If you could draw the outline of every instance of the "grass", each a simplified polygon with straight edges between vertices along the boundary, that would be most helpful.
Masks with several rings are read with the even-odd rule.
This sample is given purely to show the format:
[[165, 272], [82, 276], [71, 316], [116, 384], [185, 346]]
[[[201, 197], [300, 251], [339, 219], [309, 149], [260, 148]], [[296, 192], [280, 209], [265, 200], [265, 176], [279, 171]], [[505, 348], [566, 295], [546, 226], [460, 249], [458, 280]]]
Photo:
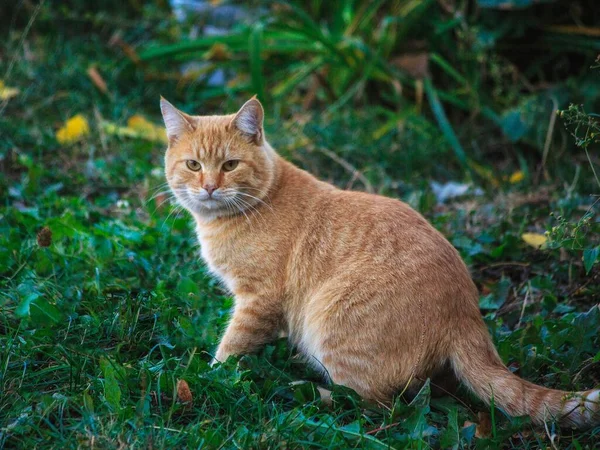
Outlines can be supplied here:
[[[208, 364], [233, 301], [205, 271], [188, 216], [168, 203], [162, 172], [163, 143], [114, 135], [99, 124], [108, 121], [124, 127], [129, 117], [139, 114], [159, 124], [158, 100], [160, 93], [187, 111], [211, 112], [233, 111], [246, 96], [236, 93], [209, 102], [200, 87], [159, 76], [173, 72], [170, 67], [134, 66], [111, 41], [112, 28], [98, 18], [89, 34], [60, 25], [50, 9], [44, 8], [27, 36], [22, 27], [6, 34], [0, 45], [0, 69], [5, 85], [21, 90], [0, 108], [0, 448], [138, 448], [594, 448], [600, 437], [600, 427], [579, 431], [532, 427], [525, 418], [512, 419], [489, 408], [462, 390], [457, 397], [431, 397], [428, 385], [409, 405], [398, 398], [390, 408], [365, 405], [354, 393], [339, 386], [324, 386], [283, 341], [252, 355], [210, 369]], [[431, 120], [410, 105], [398, 112], [372, 105], [358, 108], [341, 107], [330, 114], [299, 113], [291, 118], [280, 102], [271, 99], [267, 133], [276, 148], [295, 163], [342, 187], [371, 190], [406, 200], [429, 218], [457, 247], [469, 265], [481, 293], [481, 307], [503, 360], [523, 377], [547, 386], [565, 389], [587, 389], [600, 384], [599, 268], [591, 262], [590, 250], [597, 248], [599, 225], [589, 187], [588, 157], [594, 164], [593, 143], [566, 161], [547, 161], [552, 180], [534, 185], [535, 168], [528, 161], [486, 159], [483, 166], [474, 166], [470, 152], [466, 160], [486, 192], [438, 205], [429, 186], [430, 179], [474, 181], [455, 158], [457, 149]], [[123, 19], [124, 40], [158, 39], [176, 25], [152, 14], [131, 26]], [[74, 144], [59, 144], [55, 131], [76, 113], [85, 115], [91, 132]], [[433, 115], [455, 129], [459, 140], [482, 133], [484, 141], [496, 133], [478, 121], [460, 126], [443, 109]], [[551, 239], [544, 249], [533, 248], [522, 240], [523, 232], [543, 233], [549, 229]], [[86, 72], [93, 65], [107, 82], [107, 94], [98, 89]], [[252, 54], [260, 51], [262, 29], [254, 30]], [[186, 380], [193, 400], [186, 405], [184, 393], [177, 381]], [[508, 182], [510, 175], [523, 168], [523, 181]], [[447, 100], [432, 96], [434, 109]], [[255, 63], [249, 70], [257, 74], [263, 69]]]

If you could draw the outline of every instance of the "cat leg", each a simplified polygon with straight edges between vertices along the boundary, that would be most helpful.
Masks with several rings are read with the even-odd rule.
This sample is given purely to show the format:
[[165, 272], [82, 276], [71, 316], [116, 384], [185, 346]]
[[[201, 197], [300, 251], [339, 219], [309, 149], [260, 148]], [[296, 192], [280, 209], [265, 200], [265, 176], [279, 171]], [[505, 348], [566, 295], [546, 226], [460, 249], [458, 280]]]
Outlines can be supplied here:
[[267, 343], [273, 341], [277, 338], [280, 328], [280, 314], [267, 306], [263, 300], [247, 299], [237, 299], [232, 318], [225, 332], [217, 349], [214, 362], [217, 361], [222, 362], [226, 361], [229, 356], [246, 354], [254, 352]]

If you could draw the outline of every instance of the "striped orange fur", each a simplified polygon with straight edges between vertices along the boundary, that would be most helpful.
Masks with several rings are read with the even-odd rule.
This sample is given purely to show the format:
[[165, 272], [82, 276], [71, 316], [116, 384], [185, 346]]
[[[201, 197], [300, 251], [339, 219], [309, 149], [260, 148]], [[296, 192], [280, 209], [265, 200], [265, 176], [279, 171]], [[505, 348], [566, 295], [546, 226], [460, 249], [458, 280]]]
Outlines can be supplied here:
[[232, 317], [214, 358], [221, 362], [231, 355], [252, 352], [284, 332], [309, 361], [334, 382], [351, 387], [367, 399], [386, 402], [406, 388], [414, 392], [425, 380], [449, 369], [484, 401], [492, 401], [511, 415], [530, 415], [536, 423], [553, 420], [582, 427], [599, 421], [599, 390], [575, 393], [547, 389], [520, 379], [506, 368], [493, 345], [479, 311], [477, 290], [462, 259], [452, 245], [417, 212], [398, 200], [370, 194], [340, 190], [281, 159], [265, 139], [263, 128], [263, 108], [256, 98], [249, 100], [236, 115], [212, 116], [189, 116], [162, 99], [161, 106], [170, 142], [165, 159], [166, 178], [177, 199], [193, 215], [204, 261], [236, 298]]

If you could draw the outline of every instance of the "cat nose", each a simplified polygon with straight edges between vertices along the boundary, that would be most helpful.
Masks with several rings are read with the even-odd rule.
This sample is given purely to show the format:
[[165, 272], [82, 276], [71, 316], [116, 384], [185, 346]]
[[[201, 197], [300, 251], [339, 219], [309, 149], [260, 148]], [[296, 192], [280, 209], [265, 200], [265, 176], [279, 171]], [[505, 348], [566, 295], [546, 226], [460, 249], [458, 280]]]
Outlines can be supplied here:
[[217, 186], [213, 184], [208, 184], [203, 186], [203, 187], [207, 192], [209, 197], [211, 197], [213, 193], [217, 188]]

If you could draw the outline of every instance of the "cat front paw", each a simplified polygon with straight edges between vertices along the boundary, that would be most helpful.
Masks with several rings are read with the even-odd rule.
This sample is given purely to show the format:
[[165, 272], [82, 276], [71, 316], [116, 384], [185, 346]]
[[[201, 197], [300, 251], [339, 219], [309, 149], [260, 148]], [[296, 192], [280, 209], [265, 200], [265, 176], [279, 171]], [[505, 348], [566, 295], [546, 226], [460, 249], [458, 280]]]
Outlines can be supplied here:
[[231, 357], [231, 353], [226, 353], [222, 348], [218, 348], [216, 353], [209, 364], [211, 366], [209, 367], [214, 367], [215, 364], [225, 362], [230, 355]]

